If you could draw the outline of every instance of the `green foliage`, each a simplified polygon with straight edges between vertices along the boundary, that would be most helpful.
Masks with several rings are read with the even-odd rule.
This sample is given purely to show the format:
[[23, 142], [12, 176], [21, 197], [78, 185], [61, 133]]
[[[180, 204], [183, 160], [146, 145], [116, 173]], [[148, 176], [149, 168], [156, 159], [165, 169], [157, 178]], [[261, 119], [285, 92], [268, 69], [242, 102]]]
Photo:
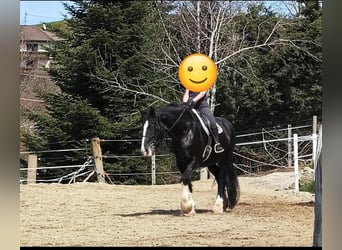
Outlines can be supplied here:
[[[76, 1], [72, 6], [65, 5], [72, 17], [66, 21], [66, 26], [54, 26], [58, 35], [64, 38], [64, 42], [56, 42], [50, 52], [54, 59], [55, 65], [49, 72], [64, 94], [49, 94], [40, 96], [46, 102], [47, 114], [42, 114], [27, 112], [28, 118], [36, 123], [35, 134], [23, 134], [23, 141], [30, 150], [46, 149], [76, 148], [85, 141], [95, 137], [107, 139], [123, 139], [138, 138], [141, 132], [140, 121], [140, 110], [146, 106], [146, 96], [124, 90], [136, 86], [138, 90], [154, 80], [154, 72], [149, 70], [146, 66], [147, 64], [144, 50], [148, 50], [146, 35], [150, 34], [155, 37], [155, 30], [151, 29], [152, 3], [147, 1]], [[133, 164], [129, 159], [119, 163], [112, 159], [106, 162], [108, 168], [119, 172], [138, 171], [143, 160], [139, 159]], [[108, 152], [112, 154], [137, 154], [135, 145], [128, 143], [119, 147], [113, 143], [105, 143], [101, 146], [103, 152]], [[85, 161], [87, 153], [65, 153], [61, 160], [45, 162], [52, 165], [57, 163], [70, 164], [73, 155], [81, 163]], [[73, 145], [66, 143], [53, 143], [75, 141]], [[158, 88], [151, 88], [156, 93], [160, 92]], [[142, 182], [138, 178], [136, 182]]]
[[[102, 139], [135, 139], [141, 136], [140, 110], [150, 106], [158, 106], [164, 101], [179, 101], [183, 90], [177, 79], [177, 60], [190, 53], [196, 52], [194, 36], [184, 36], [179, 29], [183, 23], [179, 14], [185, 7], [179, 8], [180, 3], [145, 1], [106, 1], [94, 0], [90, 1], [76, 0], [72, 6], [65, 5], [71, 17], [64, 22], [51, 24], [55, 32], [66, 40], [62, 42], [56, 42], [50, 52], [54, 59], [55, 65], [49, 72], [63, 94], [42, 94], [41, 98], [46, 102], [46, 113], [34, 113], [25, 111], [28, 118], [35, 123], [34, 133], [22, 132], [22, 140], [30, 150], [41, 150], [71, 148], [89, 148], [89, 140], [94, 137]], [[243, 47], [248, 47], [265, 41], [276, 23], [281, 21], [284, 25], [273, 34], [272, 38], [288, 39], [293, 42], [246, 50], [235, 55], [221, 65], [217, 84], [215, 115], [225, 117], [232, 121], [240, 133], [297, 121], [311, 120], [314, 114], [321, 118], [322, 88], [322, 10], [316, 1], [306, 1], [301, 16], [288, 18], [279, 16], [260, 3], [256, 2], [248, 7], [247, 12], [242, 12], [231, 20], [223, 24], [221, 37], [225, 46], [218, 51], [229, 49], [233, 53]], [[122, 175], [115, 177], [115, 182], [129, 184], [140, 183], [149, 184], [151, 180], [142, 174], [148, 171], [150, 166], [146, 159], [138, 158], [125, 160], [112, 158], [105, 161], [105, 169], [114, 173], [142, 173], [133, 179], [129, 176]], [[66, 153], [60, 158], [55, 154], [58, 160], [42, 159], [42, 164], [53, 165], [82, 164], [91, 152], [87, 150], [82, 153], [78, 152]], [[139, 155], [139, 147], [133, 143], [116, 144], [112, 143], [102, 143], [101, 147], [103, 152], [114, 155]], [[159, 159], [160, 171], [177, 171], [173, 159]], [[160, 180], [161, 184], [177, 181], [173, 175]], [[252, 148], [252, 153], [258, 155], [263, 153]], [[208, 50], [210, 44], [204, 43], [203, 50]], [[53, 176], [46, 172], [42, 172], [41, 176]], [[167, 48], [169, 56], [165, 56], [165, 48]]]
[[299, 191], [306, 192], [315, 193], [315, 181], [312, 181], [307, 183], [301, 184], [299, 186]]
[[44, 138], [49, 142], [74, 139], [72, 140], [82, 140], [96, 137], [105, 138], [114, 136], [113, 132], [115, 127], [113, 123], [105, 117], [101, 115], [99, 111], [91, 106], [86, 100], [82, 100], [80, 97], [63, 94], [43, 94], [41, 97], [47, 105], [47, 114], [41, 114], [28, 112], [27, 114], [30, 119], [36, 122], [36, 128], [39, 132], [39, 135]]
[[149, 3], [136, 1], [128, 2], [108, 1], [105, 5], [98, 1], [92, 1], [88, 3], [80, 1], [80, 8], [72, 7], [70, 13], [74, 16], [68, 22], [68, 31], [65, 35], [68, 42], [56, 44], [56, 50], [52, 51], [54, 57], [60, 66], [51, 72], [62, 91], [73, 95], [76, 93], [96, 107], [106, 116], [117, 121], [128, 114], [136, 112], [142, 97], [115, 87], [120, 84], [122, 87], [143, 85], [147, 83], [143, 59], [141, 55], [144, 39], [143, 27], [145, 21], [143, 16], [147, 14]]
[[[48, 31], [53, 32], [57, 32], [58, 30], [62, 30], [67, 28], [67, 26], [66, 21], [57, 21], [53, 22], [45, 23], [46, 26]], [[43, 28], [43, 24], [37, 24], [36, 26], [40, 28]]]
[[[238, 42], [244, 42], [246, 46], [252, 46], [257, 39], [261, 42], [266, 40], [272, 28], [278, 22], [284, 23], [283, 28], [279, 30], [272, 36], [285, 38], [290, 42], [275, 46], [261, 47], [257, 49], [248, 50], [228, 62], [225, 68], [221, 69], [220, 76], [217, 83], [217, 93], [216, 97], [218, 105], [215, 109], [215, 114], [227, 117], [235, 124], [239, 132], [249, 131], [253, 128], [271, 127], [287, 124], [291, 121], [304, 121], [311, 120], [313, 115], [317, 115], [321, 120], [322, 108], [322, 43], [321, 39], [322, 33], [321, 16], [322, 10], [315, 5], [314, 15], [309, 11], [303, 11], [304, 16], [285, 19], [268, 10], [261, 5], [251, 5], [246, 15], [238, 17], [239, 21], [240, 33], [246, 34], [246, 39]], [[314, 4], [308, 3], [305, 10], [310, 10]]]

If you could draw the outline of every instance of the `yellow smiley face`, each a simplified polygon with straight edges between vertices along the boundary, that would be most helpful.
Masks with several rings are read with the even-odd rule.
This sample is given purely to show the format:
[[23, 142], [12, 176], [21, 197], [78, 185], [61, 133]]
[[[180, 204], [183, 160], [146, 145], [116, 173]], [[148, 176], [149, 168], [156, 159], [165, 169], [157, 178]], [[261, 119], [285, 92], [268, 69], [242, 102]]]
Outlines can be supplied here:
[[200, 92], [209, 89], [215, 82], [217, 78], [217, 68], [213, 60], [209, 57], [203, 54], [193, 54], [186, 57], [180, 64], [178, 74], [181, 84], [186, 88], [193, 92]]

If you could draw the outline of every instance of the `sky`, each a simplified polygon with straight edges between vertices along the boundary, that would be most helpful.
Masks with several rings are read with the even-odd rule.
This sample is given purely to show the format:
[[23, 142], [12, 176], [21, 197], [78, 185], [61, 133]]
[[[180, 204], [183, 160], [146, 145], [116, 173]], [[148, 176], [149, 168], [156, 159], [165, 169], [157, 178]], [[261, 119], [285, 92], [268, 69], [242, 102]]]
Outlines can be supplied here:
[[62, 2], [71, 3], [68, 1], [24, 1], [20, 0], [20, 25], [31, 25], [40, 24], [46, 22], [60, 21], [64, 19], [63, 15], [67, 14], [67, 12], [64, 8]]
[[[46, 22], [60, 21], [64, 19], [63, 15], [68, 14], [63, 5], [62, 2], [71, 3], [69, 4], [73, 3], [69, 1], [26, 1], [20, 0], [20, 25], [31, 25], [40, 24]], [[284, 8], [284, 3], [281, 1], [264, 1], [266, 5], [270, 5], [279, 10]]]

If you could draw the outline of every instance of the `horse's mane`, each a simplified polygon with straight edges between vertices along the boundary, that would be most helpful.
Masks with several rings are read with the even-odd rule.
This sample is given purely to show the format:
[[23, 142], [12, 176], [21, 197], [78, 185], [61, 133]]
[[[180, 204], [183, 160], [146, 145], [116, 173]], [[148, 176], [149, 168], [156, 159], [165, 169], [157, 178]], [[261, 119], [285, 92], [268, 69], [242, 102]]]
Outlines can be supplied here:
[[181, 104], [180, 103], [172, 102], [167, 104], [164, 106], [175, 107], [179, 107]]
[[159, 107], [159, 110], [169, 110], [170, 108], [171, 112], [173, 110], [178, 110], [178, 111], [183, 109], [183, 107], [181, 103], [173, 102], [169, 102], [171, 103], [168, 103], [164, 105]]

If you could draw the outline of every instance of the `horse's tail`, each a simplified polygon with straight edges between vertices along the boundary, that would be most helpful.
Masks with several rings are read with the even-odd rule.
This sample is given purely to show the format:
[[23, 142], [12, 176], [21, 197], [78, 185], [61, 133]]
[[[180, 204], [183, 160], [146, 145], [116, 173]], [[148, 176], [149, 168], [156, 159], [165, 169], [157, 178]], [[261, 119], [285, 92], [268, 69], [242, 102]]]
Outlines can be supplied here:
[[239, 200], [240, 196], [240, 187], [237, 172], [232, 162], [230, 162], [227, 167], [225, 172], [226, 172], [225, 176], [226, 180], [225, 184], [226, 188], [228, 201], [227, 206], [227, 208], [232, 209], [236, 206]]
[[233, 164], [233, 152], [235, 148], [236, 138], [235, 129], [232, 123], [226, 119], [222, 119], [222, 123], [224, 132], [227, 137], [229, 144], [227, 152], [227, 164], [225, 168], [225, 186], [228, 200], [226, 205], [225, 206], [226, 208], [233, 209], [237, 204], [239, 200], [240, 196], [240, 188], [237, 171], [234, 165]]

